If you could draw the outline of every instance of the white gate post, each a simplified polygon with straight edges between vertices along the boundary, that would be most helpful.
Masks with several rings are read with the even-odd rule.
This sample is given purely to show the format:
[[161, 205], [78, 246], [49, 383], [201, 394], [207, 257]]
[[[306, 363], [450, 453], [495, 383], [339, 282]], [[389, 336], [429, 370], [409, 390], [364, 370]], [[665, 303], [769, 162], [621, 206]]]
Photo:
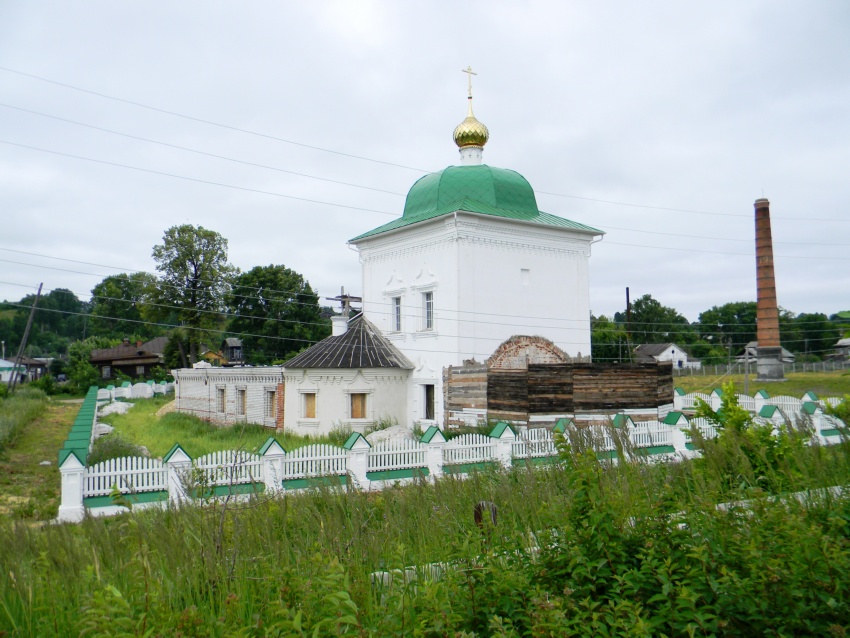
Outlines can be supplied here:
[[421, 437], [420, 442], [426, 446], [426, 460], [430, 475], [433, 479], [437, 479], [443, 475], [443, 460], [442, 451], [446, 441], [445, 437], [437, 427], [431, 425]]
[[353, 433], [344, 444], [343, 447], [347, 453], [347, 468], [349, 473], [353, 478], [357, 486], [363, 489], [369, 489], [369, 481], [367, 476], [368, 466], [368, 453], [371, 448], [371, 444], [359, 433]]
[[510, 469], [512, 462], [512, 444], [516, 439], [516, 434], [507, 422], [501, 421], [494, 428], [490, 435], [491, 439], [496, 439], [496, 458], [504, 468]]
[[63, 522], [79, 522], [84, 518], [85, 510], [83, 503], [83, 487], [86, 468], [73, 451], [69, 451], [65, 459], [61, 458], [64, 449], [60, 454], [61, 492], [61, 502], [58, 513], [58, 521]]
[[264, 459], [264, 479], [266, 492], [271, 494], [282, 490], [283, 462], [286, 452], [274, 437], [269, 437], [260, 449], [258, 453]]
[[168, 483], [169, 503], [176, 504], [189, 497], [185, 491], [183, 479], [190, 472], [192, 465], [192, 458], [176, 443], [163, 459], [168, 472]]

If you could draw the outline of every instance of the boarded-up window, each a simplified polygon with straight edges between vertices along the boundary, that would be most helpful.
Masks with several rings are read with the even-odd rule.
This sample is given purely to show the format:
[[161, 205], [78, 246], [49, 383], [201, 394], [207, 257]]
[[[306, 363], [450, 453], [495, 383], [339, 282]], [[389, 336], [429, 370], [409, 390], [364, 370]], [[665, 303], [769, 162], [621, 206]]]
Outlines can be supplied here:
[[316, 393], [303, 393], [303, 418], [307, 418], [312, 419], [316, 418]]
[[224, 387], [217, 387], [216, 390], [216, 409], [218, 413], [225, 413], [225, 407], [226, 391]]
[[351, 401], [351, 419], [366, 419], [366, 399], [367, 395], [364, 393], [353, 393], [350, 395]]
[[265, 417], [270, 419], [276, 417], [276, 392], [268, 389], [265, 393]]
[[243, 416], [246, 414], [247, 402], [247, 394], [246, 389], [237, 389], [236, 394], [237, 405], [236, 407], [237, 415]]

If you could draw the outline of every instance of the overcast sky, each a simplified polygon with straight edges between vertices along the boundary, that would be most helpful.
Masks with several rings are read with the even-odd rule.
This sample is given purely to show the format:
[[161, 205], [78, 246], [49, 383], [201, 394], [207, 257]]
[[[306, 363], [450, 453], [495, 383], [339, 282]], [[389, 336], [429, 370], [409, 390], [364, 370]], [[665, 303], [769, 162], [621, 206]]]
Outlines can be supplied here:
[[283, 264], [302, 273], [322, 296], [360, 289], [359, 262], [346, 240], [401, 215], [407, 190], [419, 176], [460, 162], [451, 132], [466, 114], [466, 65], [474, 69], [475, 114], [491, 130], [483, 161], [521, 172], [536, 190], [539, 209], [606, 230], [590, 261], [591, 309], [596, 316], [624, 309], [627, 285], [634, 299], [647, 293], [693, 320], [712, 305], [756, 299], [753, 201], [767, 196], [771, 207], [779, 304], [795, 313], [850, 310], [850, 2], [806, 2], [364, 2], [53, 2], [0, 0], [0, 298], [18, 300], [37, 286], [70, 288], [83, 299], [105, 275], [155, 268], [150, 251], [170, 225], [188, 223], [213, 229], [228, 238], [230, 260], [244, 271], [256, 265]]

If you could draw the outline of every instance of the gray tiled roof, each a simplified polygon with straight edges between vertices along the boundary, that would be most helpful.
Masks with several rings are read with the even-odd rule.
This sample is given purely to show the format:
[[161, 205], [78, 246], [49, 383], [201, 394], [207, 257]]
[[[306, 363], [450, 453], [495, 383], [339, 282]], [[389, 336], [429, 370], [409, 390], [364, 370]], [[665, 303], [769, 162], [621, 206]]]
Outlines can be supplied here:
[[412, 369], [416, 366], [403, 354], [370, 322], [361, 313], [349, 320], [347, 331], [341, 335], [328, 337], [284, 364], [286, 368], [389, 368]]

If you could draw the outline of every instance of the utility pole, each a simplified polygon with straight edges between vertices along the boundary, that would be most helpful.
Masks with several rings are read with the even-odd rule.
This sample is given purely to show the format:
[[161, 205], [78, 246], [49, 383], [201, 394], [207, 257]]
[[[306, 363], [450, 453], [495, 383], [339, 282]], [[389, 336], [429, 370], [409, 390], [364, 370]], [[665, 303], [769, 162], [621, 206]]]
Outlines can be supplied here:
[[339, 296], [331, 298], [325, 298], [326, 300], [335, 301], [339, 301], [342, 305], [342, 316], [348, 317], [351, 310], [351, 302], [361, 303], [363, 298], [350, 295], [345, 293], [344, 287], [341, 287], [341, 292]]
[[19, 347], [18, 353], [14, 362], [11, 377], [9, 383], [9, 391], [10, 395], [14, 391], [18, 375], [17, 371], [22, 359], [26, 346], [29, 334], [37, 305], [40, 299], [43, 283], [40, 283], [38, 289], [36, 297], [33, 303], [23, 337]]
[[627, 345], [627, 349], [628, 359], [631, 364], [632, 361], [632, 354], [631, 331], [631, 313], [630, 294], [629, 287], [626, 287], [626, 323]]

